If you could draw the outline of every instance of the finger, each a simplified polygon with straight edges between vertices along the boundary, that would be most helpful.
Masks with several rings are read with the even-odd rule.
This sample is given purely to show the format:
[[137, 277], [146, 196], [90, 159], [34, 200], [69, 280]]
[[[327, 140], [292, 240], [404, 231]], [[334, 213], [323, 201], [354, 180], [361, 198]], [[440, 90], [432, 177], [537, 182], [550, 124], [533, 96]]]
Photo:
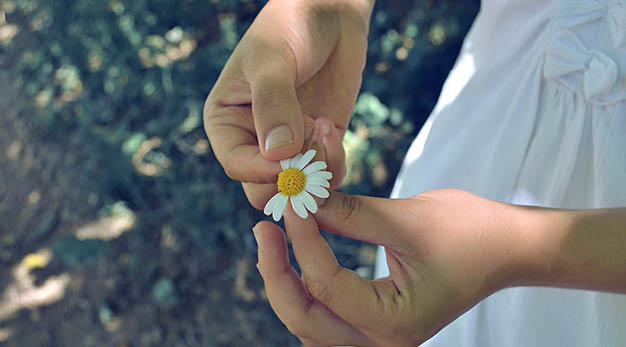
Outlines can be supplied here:
[[280, 171], [280, 163], [266, 160], [260, 153], [254, 130], [244, 119], [252, 117], [249, 107], [235, 106], [220, 106], [213, 103], [209, 98], [204, 108], [205, 130], [217, 159], [222, 165], [227, 175], [232, 179], [243, 182], [255, 182], [259, 183], [275, 181], [276, 177]]
[[404, 239], [401, 231], [406, 229], [406, 225], [402, 225], [411, 215], [410, 211], [406, 211], [401, 200], [386, 199], [344, 194], [333, 190], [324, 205], [315, 213], [315, 218], [321, 229], [328, 232], [378, 245], [391, 246], [396, 249], [403, 244]]
[[242, 183], [243, 190], [248, 200], [253, 207], [258, 210], [263, 210], [268, 201], [276, 194], [277, 188], [275, 183], [267, 183], [263, 184], [255, 183]]
[[[309, 148], [316, 151], [315, 157], [311, 160], [311, 164], [315, 162], [320, 161], [326, 162], [326, 154], [324, 146], [318, 141], [319, 137], [318, 134], [319, 130], [316, 125], [312, 135], [310, 143]], [[326, 198], [322, 198], [312, 195], [318, 207], [318, 208], [324, 205]]]
[[314, 218], [301, 219], [290, 208], [285, 211], [285, 223], [287, 232], [292, 244], [297, 261], [300, 266], [307, 290], [317, 300], [323, 304], [340, 317], [357, 328], [371, 328], [375, 314], [380, 307], [374, 288], [369, 281], [362, 278], [354, 272], [341, 267], [338, 263], [333, 253], [324, 239], [321, 235]]
[[286, 244], [283, 232], [278, 226], [268, 222], [260, 222], [253, 229], [258, 244], [259, 270], [263, 278], [268, 299], [272, 308], [290, 331], [301, 338], [325, 345], [355, 345], [362, 346], [373, 345], [372, 341], [368, 339], [356, 329], [342, 320], [323, 305], [308, 296], [302, 281], [294, 269], [290, 266]]
[[[266, 291], [269, 300], [272, 307], [281, 320], [288, 322], [294, 319], [295, 314], [306, 312], [314, 301], [307, 296], [301, 281], [298, 275], [290, 265], [288, 256], [287, 247], [282, 230], [277, 226], [269, 222], [260, 222], [253, 229], [258, 246], [258, 267], [265, 283]], [[274, 295], [279, 293], [283, 295]]]
[[318, 131], [319, 137], [318, 142], [324, 147], [326, 162], [328, 166], [328, 170], [333, 173], [333, 177], [330, 182], [331, 186], [330, 189], [333, 190], [340, 186], [346, 174], [345, 159], [345, 153], [342, 142], [343, 134], [337, 129], [332, 121], [324, 117], [316, 118], [316, 125], [320, 130]]
[[304, 140], [302, 149], [300, 153], [303, 153], [311, 147], [316, 137], [317, 132], [315, 123], [314, 119], [309, 116], [305, 114], [303, 117], [304, 125]]
[[258, 147], [254, 145], [241, 145], [234, 148], [221, 161], [227, 174], [231, 179], [242, 182], [268, 183], [275, 182], [277, 177], [281, 170], [280, 163], [268, 161], [259, 154]]
[[[253, 207], [259, 210], [263, 210], [268, 201], [277, 193], [277, 187], [275, 182], [271, 183], [260, 184], [256, 183], [241, 183], [247, 198]], [[304, 128], [305, 140], [302, 153], [306, 152], [309, 148], [318, 149], [319, 146], [312, 140], [317, 137], [315, 136], [315, 124], [312, 118], [305, 116], [304, 121]], [[323, 153], [320, 155], [319, 151], [311, 161], [324, 160]], [[315, 198], [319, 206], [322, 204], [324, 199]]]
[[257, 136], [259, 140], [260, 151], [264, 158], [275, 161], [292, 157], [298, 153], [302, 148], [304, 137], [303, 119], [295, 88], [295, 70], [282, 63], [279, 58], [275, 61], [265, 62], [261, 68], [253, 69], [247, 76], [250, 82], [252, 102], [252, 113]]
[[[259, 210], [263, 210], [268, 201], [277, 193], [277, 187], [276, 183], [267, 183], [263, 184], [253, 183], [242, 183], [243, 190], [248, 200], [253, 207]], [[322, 206], [326, 199], [320, 198], [313, 196], [314, 199], [318, 207]], [[323, 155], [318, 152], [312, 160], [312, 162], [320, 160], [324, 161]], [[316, 149], [319, 147], [315, 144], [309, 148]]]
[[[387, 263], [390, 274], [389, 280], [400, 293], [407, 291], [411, 286], [408, 281], [406, 255], [415, 254], [415, 249], [412, 248], [411, 233], [416, 232], [408, 226], [415, 225], [416, 212], [415, 205], [407, 205], [403, 199], [388, 199], [351, 195], [333, 191], [324, 206], [318, 210], [314, 217], [324, 231], [374, 244], [385, 246]], [[380, 290], [376, 291], [383, 297]]]

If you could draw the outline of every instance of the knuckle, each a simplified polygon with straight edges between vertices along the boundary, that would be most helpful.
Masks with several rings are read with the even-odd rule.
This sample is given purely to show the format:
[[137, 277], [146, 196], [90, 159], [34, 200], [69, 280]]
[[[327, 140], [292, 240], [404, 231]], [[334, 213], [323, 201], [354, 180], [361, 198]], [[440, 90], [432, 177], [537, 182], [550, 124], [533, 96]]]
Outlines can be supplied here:
[[210, 96], [206, 98], [203, 108], [203, 126], [205, 133], [210, 141], [215, 135], [212, 130], [215, 125], [216, 120], [217, 108], [214, 102], [210, 100]]
[[205, 121], [210, 118], [214, 113], [215, 108], [215, 104], [212, 99], [210, 94], [205, 100], [205, 102], [203, 108], [203, 116], [205, 120]]
[[333, 299], [333, 292], [331, 286], [331, 284], [335, 276], [339, 274], [342, 270], [342, 267], [337, 263], [337, 269], [331, 274], [322, 278], [312, 278], [304, 276], [303, 277], [304, 282], [308, 292], [312, 296], [323, 304], [328, 305], [332, 303]]
[[331, 180], [331, 189], [335, 189], [340, 187], [346, 175], [346, 169], [345, 165], [341, 165], [337, 170], [333, 171], [333, 177]]
[[261, 87], [260, 90], [256, 90], [252, 97], [252, 103], [254, 107], [262, 109], [272, 109], [284, 104], [288, 101], [289, 98], [284, 91], [277, 89], [278, 88], [266, 89]]
[[305, 324], [291, 323], [287, 323], [285, 324], [290, 333], [298, 337], [303, 343], [305, 342], [301, 340], [311, 340], [311, 337], [309, 328]]
[[238, 175], [233, 162], [229, 159], [224, 159], [222, 163], [222, 166], [226, 175], [231, 179], [234, 180], [238, 180]]
[[342, 203], [342, 208], [341, 215], [344, 220], [348, 220], [355, 215], [359, 213], [362, 205], [362, 201], [358, 196], [348, 195], [344, 195]]
[[329, 303], [332, 298], [330, 289], [328, 285], [322, 281], [314, 279], [307, 279], [305, 281], [307, 289], [310, 295], [319, 301], [325, 304]]
[[258, 210], [263, 210], [267, 201], [267, 197], [262, 190], [258, 189], [254, 186], [246, 183], [242, 183], [243, 188], [246, 196], [248, 200], [253, 207]]
[[255, 196], [251, 198], [249, 196], [249, 201], [252, 206], [256, 209], [261, 211], [263, 210], [265, 206], [265, 202], [258, 196]]
[[299, 338], [304, 347], [324, 347], [328, 345], [325, 345], [321, 344], [315, 340], [310, 338], [306, 338], [300, 337]]
[[269, 69], [276, 71], [284, 71], [286, 67], [290, 67], [295, 64], [295, 56], [292, 47], [290, 43], [291, 39], [286, 33], [290, 31], [285, 31], [282, 35], [274, 36], [276, 35], [268, 36], [267, 32], [261, 31], [248, 31], [240, 43], [241, 49], [244, 53], [243, 68], [248, 74], [257, 75]]

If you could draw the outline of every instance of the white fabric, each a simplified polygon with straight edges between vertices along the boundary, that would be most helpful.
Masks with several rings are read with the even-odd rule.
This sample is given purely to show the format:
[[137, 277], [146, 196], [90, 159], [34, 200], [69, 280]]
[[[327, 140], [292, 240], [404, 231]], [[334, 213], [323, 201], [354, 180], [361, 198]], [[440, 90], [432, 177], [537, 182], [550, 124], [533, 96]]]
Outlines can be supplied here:
[[[467, 190], [488, 198], [520, 204], [564, 208], [594, 208], [626, 206], [626, 0], [484, 0], [479, 14], [465, 41], [460, 55], [444, 86], [437, 106], [409, 150], [391, 197], [400, 198], [437, 188], [452, 187]], [[498, 291], [467, 312], [423, 345], [428, 347], [437, 346], [569, 346], [626, 346], [626, 295], [552, 288], [522, 287]], [[377, 260], [377, 278], [387, 275], [385, 260], [380, 248]]]

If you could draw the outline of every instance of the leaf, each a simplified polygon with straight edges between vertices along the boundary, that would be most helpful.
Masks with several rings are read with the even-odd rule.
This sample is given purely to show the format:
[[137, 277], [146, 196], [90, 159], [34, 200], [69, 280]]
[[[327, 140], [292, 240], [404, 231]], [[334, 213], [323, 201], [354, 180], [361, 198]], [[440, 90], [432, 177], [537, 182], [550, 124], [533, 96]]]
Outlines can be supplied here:
[[143, 142], [147, 139], [146, 135], [142, 133], [136, 133], [132, 135], [123, 143], [122, 148], [122, 152], [128, 156], [132, 156], [137, 150], [141, 144]]
[[169, 278], [165, 277], [161, 277], [154, 285], [152, 289], [152, 299], [157, 303], [163, 305], [170, 305], [176, 303], [178, 300], [176, 289], [173, 283]]
[[55, 242], [52, 248], [55, 256], [59, 258], [66, 266], [74, 266], [82, 264], [93, 264], [103, 257], [109, 247], [108, 243], [99, 239], [90, 239], [80, 240], [72, 235], [61, 235]]

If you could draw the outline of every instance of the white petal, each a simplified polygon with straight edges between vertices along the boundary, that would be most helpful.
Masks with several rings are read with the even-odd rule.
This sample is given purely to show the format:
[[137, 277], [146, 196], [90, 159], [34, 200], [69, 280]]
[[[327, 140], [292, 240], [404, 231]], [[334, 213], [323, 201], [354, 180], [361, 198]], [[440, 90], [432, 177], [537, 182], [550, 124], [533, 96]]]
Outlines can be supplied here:
[[290, 199], [292, 208], [293, 208], [297, 215], [304, 219], [307, 218], [308, 214], [303, 203], [300, 198], [296, 195], [297, 196], [292, 196]]
[[326, 180], [321, 178], [315, 177], [307, 177], [306, 185], [308, 186], [310, 185], [321, 186], [325, 188], [329, 188], [330, 186], [329, 182]]
[[328, 198], [329, 196], [329, 194], [327, 190], [319, 186], [313, 185], [309, 186], [307, 186], [306, 185], [305, 190], [314, 195], [321, 198]]
[[316, 213], [318, 209], [317, 204], [313, 197], [307, 192], [306, 191], [302, 191], [302, 192], [298, 194], [298, 196], [308, 210], [312, 213]]
[[327, 167], [326, 163], [322, 161], [318, 161], [314, 162], [302, 170], [305, 175], [306, 175], [322, 170], [326, 169]]
[[277, 193], [267, 202], [263, 210], [264, 214], [269, 216], [274, 210], [274, 208], [279, 199], [280, 195], [282, 195], [283, 194]]
[[300, 153], [298, 153], [295, 157], [291, 158], [290, 161], [289, 167], [291, 168], [295, 168], [299, 162], [303, 155]]
[[280, 199], [279, 197], [278, 201], [274, 207], [273, 216], [274, 221], [278, 222], [281, 219], [287, 204], [288, 200], [288, 196], [280, 194]]
[[308, 150], [302, 157], [295, 168], [301, 170], [312, 160], [316, 153], [316, 151], [312, 149], [310, 150]]
[[282, 169], [285, 170], [289, 168], [290, 168], [290, 159], [283, 159], [285, 160], [281, 160], [280, 163]]
[[308, 175], [307, 174], [307, 178], [320, 178], [328, 180], [332, 179], [333, 176], [331, 172], [327, 171], [319, 171], [317, 172], [312, 173]]

